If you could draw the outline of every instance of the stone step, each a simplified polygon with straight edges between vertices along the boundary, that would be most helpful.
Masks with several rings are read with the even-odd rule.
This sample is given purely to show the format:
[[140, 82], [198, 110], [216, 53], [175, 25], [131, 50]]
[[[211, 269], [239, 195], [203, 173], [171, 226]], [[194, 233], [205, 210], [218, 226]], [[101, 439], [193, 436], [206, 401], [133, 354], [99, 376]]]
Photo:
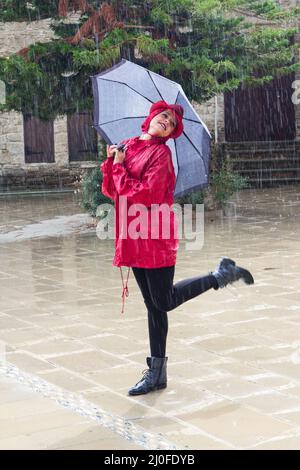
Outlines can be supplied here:
[[72, 167], [66, 168], [44, 168], [39, 170], [38, 168], [32, 169], [26, 169], [22, 168], [17, 170], [14, 168], [4, 168], [0, 169], [0, 192], [4, 193], [11, 191], [23, 191], [55, 189], [74, 189], [74, 184], [87, 169], [83, 169], [79, 167]]
[[239, 163], [248, 164], [253, 163], [258, 165], [274, 163], [280, 163], [284, 164], [285, 163], [289, 163], [300, 164], [300, 157], [288, 158], [286, 156], [282, 157], [272, 157], [261, 159], [257, 158], [256, 159], [254, 155], [254, 158], [246, 158], [230, 159], [230, 160], [234, 166], [235, 165]]
[[245, 160], [249, 159], [264, 160], [272, 159], [270, 160], [278, 159], [282, 158], [287, 160], [294, 159], [300, 159], [300, 150], [296, 152], [292, 152], [287, 150], [283, 151], [284, 150], [276, 151], [275, 150], [268, 152], [264, 151], [264, 152], [259, 151], [255, 152], [245, 151], [237, 151], [235, 152], [227, 150], [224, 155], [231, 160]]
[[300, 182], [300, 141], [279, 141], [275, 142], [245, 142], [223, 143], [222, 148], [223, 158], [227, 159], [232, 165], [233, 171], [247, 178], [249, 185], [255, 187], [273, 186]]
[[295, 173], [295, 174], [299, 173], [300, 176], [300, 168], [271, 168], [263, 169], [253, 168], [251, 169], [244, 169], [238, 170], [240, 174], [243, 174], [260, 173], [258, 174], [267, 173], [286, 172], [291, 173]]
[[236, 172], [241, 176], [246, 177], [248, 184], [252, 187], [279, 186], [283, 184], [300, 183], [300, 173], [299, 169], [288, 171], [282, 169], [274, 170], [270, 169], [272, 170], [266, 171], [245, 170]]
[[266, 141], [266, 142], [262, 141], [256, 142], [224, 142], [222, 145], [224, 149], [238, 150], [247, 149], [253, 149], [257, 150], [262, 149], [300, 149], [300, 140], [296, 141], [274, 141], [270, 142]]
[[251, 151], [263, 151], [292, 150], [298, 150], [300, 149], [300, 145], [295, 143], [291, 144], [287, 143], [288, 144], [274, 145], [262, 145], [264, 146], [256, 145], [252, 145], [247, 143], [242, 145], [230, 145], [226, 143], [222, 145], [225, 150], [238, 151], [250, 150]]
[[291, 185], [291, 184], [300, 186], [300, 176], [299, 178], [289, 177], [290, 178], [287, 177], [283, 178], [248, 178], [247, 180], [249, 189], [250, 188], [258, 188], [277, 187]]
[[290, 178], [285, 177], [283, 178], [282, 178], [275, 180], [271, 178], [250, 178], [248, 179], [248, 183], [249, 183], [268, 182], [273, 184], [291, 182], [299, 182], [300, 184], [300, 177], [298, 178], [288, 177]]
[[254, 170], [264, 171], [271, 170], [278, 171], [279, 169], [290, 170], [300, 170], [300, 163], [296, 161], [269, 161], [246, 161], [248, 162], [237, 160], [239, 161], [231, 162], [231, 166], [233, 170], [238, 170], [242, 171]]
[[275, 179], [277, 180], [271, 179], [262, 178], [260, 179], [248, 179], [248, 187], [251, 188], [258, 188], [277, 187], [291, 185], [300, 185], [300, 178], [293, 178]]
[[288, 159], [295, 158], [300, 158], [300, 141], [288, 141], [284, 142], [272, 142], [252, 143], [248, 142], [242, 143], [223, 143], [221, 149], [223, 154], [233, 160], [238, 159], [238, 160], [245, 159], [255, 159], [284, 158]]

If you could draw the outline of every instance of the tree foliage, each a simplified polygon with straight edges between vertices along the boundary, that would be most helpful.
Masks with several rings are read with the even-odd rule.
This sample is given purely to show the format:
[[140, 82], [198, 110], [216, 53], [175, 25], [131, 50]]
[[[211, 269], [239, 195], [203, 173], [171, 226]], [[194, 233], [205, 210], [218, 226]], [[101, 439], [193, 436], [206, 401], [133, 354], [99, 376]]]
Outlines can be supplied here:
[[[0, 78], [6, 83], [7, 99], [1, 110], [14, 110], [31, 112], [44, 119], [52, 119], [57, 116], [85, 109], [92, 109], [92, 93], [90, 76], [111, 67], [123, 57], [137, 63], [180, 83], [190, 99], [202, 102], [219, 93], [235, 89], [243, 82], [249, 85], [260, 85], [268, 82], [276, 76], [293, 72], [300, 66], [295, 63], [292, 39], [297, 29], [292, 20], [300, 9], [283, 10], [275, 0], [260, 1], [248, 0], [159, 0], [144, 1], [114, 0], [104, 2], [99, 0], [51, 0], [47, 1], [33, 0], [29, 3], [18, 0], [0, 1], [0, 20], [5, 21], [29, 19], [33, 20], [50, 16], [52, 20], [52, 27], [56, 38], [47, 43], [36, 43], [7, 58], [0, 58]], [[242, 9], [251, 10], [265, 20], [263, 24], [254, 24], [243, 16]], [[79, 21], [73, 21], [65, 15], [80, 7]]]
[[9, 21], [31, 21], [38, 20], [51, 17], [57, 15], [58, 9], [59, 0], [32, 0], [29, 2], [22, 0], [0, 0], [0, 21], [4, 22]]

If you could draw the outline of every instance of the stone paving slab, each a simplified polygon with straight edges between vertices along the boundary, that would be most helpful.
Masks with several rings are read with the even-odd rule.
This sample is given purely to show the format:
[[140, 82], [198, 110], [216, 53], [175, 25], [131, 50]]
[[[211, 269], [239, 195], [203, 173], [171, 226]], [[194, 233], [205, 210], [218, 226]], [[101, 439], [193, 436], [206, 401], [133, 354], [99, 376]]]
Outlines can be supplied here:
[[0, 375], [0, 450], [49, 450], [56, 449], [65, 450], [70, 448], [111, 449], [135, 450], [141, 447], [126, 441], [108, 429], [94, 424], [89, 420], [71, 411], [67, 411], [60, 405], [49, 398], [42, 397], [25, 386], [20, 384], [15, 380]]

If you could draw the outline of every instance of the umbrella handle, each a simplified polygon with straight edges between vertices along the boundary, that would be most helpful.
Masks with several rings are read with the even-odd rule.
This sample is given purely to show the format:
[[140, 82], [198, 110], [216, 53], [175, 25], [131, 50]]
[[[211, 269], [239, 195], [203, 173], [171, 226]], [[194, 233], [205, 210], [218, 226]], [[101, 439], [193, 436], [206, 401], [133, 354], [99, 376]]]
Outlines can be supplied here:
[[117, 145], [117, 150], [120, 151], [124, 151], [125, 144], [121, 144]]

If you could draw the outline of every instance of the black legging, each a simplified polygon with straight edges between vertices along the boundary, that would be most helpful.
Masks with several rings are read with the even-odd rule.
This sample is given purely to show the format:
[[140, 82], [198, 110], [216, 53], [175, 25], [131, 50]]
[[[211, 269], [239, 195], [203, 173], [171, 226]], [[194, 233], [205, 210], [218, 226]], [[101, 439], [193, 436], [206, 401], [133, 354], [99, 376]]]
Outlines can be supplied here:
[[167, 312], [174, 309], [183, 303], [199, 295], [212, 288], [218, 289], [218, 285], [215, 277], [211, 275], [188, 278], [178, 282], [174, 286], [173, 282], [175, 270], [175, 265], [170, 267], [154, 268], [153, 269], [132, 267], [132, 270], [143, 296], [148, 312], [148, 322], [151, 356], [156, 357], [165, 357], [166, 349], [166, 342], [168, 330], [168, 319]]

